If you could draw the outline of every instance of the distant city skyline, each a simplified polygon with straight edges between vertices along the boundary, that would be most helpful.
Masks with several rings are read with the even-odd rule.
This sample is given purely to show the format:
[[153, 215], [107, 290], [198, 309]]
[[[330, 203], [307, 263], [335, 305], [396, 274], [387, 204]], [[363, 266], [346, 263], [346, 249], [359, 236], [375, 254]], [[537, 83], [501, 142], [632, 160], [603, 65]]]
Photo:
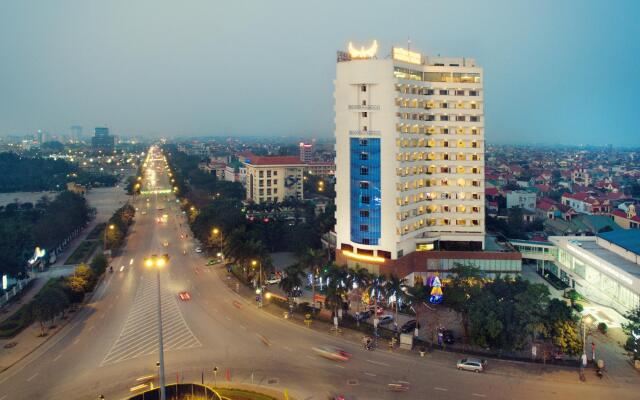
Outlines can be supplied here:
[[35, 134], [40, 129], [55, 135], [70, 134], [70, 126], [81, 125], [86, 135], [98, 126], [108, 126], [115, 135], [176, 136], [264, 135], [329, 138], [333, 135], [333, 85], [336, 50], [344, 50], [350, 40], [360, 47], [376, 39], [380, 45], [378, 57], [386, 57], [392, 45], [408, 45], [424, 54], [463, 55], [475, 58], [485, 71], [486, 142], [631, 146], [637, 141], [635, 94], [640, 91], [640, 80], [636, 75], [640, 67], [639, 49], [640, 25], [635, 20], [640, 2], [562, 1], [514, 2], [502, 1], [415, 4], [411, 10], [380, 1], [324, 2], [315, 5], [289, 1], [267, 4], [241, 1], [219, 5], [212, 2], [160, 3], [154, 1], [89, 3], [80, 1], [11, 1], [5, 2], [0, 19], [0, 49], [4, 62], [0, 64], [0, 135]]

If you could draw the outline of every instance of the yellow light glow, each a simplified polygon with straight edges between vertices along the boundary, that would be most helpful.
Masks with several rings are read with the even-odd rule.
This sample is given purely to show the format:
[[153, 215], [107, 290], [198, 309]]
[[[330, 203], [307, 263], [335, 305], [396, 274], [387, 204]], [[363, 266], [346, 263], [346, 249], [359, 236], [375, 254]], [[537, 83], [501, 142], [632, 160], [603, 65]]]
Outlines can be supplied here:
[[161, 267], [165, 266], [166, 262], [164, 258], [161, 257], [156, 260], [156, 265], [157, 267]]
[[374, 40], [372, 45], [366, 49], [363, 46], [358, 49], [353, 46], [352, 42], [349, 42], [348, 46], [348, 50], [349, 54], [352, 58], [370, 58], [374, 57], [378, 49], [378, 45], [377, 40]]
[[399, 48], [393, 47], [392, 52], [392, 57], [396, 60], [414, 64], [422, 64], [421, 53], [413, 52], [403, 48]]
[[213, 230], [213, 234], [216, 235], [219, 233], [219, 229], [218, 228], [214, 228]]
[[152, 267], [153, 265], [153, 260], [149, 258], [145, 260], [145, 266], [148, 267]]
[[358, 260], [374, 262], [385, 262], [386, 259], [382, 257], [375, 256], [371, 256], [354, 253], [350, 251], [344, 250], [342, 250], [342, 252], [346, 257]]

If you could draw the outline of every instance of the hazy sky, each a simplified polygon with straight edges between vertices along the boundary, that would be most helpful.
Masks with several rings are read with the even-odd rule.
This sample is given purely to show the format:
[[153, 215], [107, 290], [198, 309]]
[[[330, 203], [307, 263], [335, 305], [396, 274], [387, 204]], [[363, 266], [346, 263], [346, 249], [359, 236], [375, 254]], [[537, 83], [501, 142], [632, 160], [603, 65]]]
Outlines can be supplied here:
[[2, 0], [0, 4], [0, 135], [32, 132], [40, 128], [55, 133], [67, 133], [71, 124], [83, 125], [85, 133], [97, 125], [108, 125], [115, 133], [159, 135], [260, 134], [332, 136], [333, 132], [333, 84], [336, 50], [345, 48], [348, 40], [365, 44], [376, 38], [382, 47], [378, 55], [386, 55], [393, 44], [404, 45], [410, 36], [413, 47], [424, 53], [473, 57], [485, 70], [486, 135], [489, 142], [527, 142], [591, 144], [638, 145], [640, 108], [640, 1], [539, 0], [523, 1], [330, 1], [102, 0], [40, 0]]

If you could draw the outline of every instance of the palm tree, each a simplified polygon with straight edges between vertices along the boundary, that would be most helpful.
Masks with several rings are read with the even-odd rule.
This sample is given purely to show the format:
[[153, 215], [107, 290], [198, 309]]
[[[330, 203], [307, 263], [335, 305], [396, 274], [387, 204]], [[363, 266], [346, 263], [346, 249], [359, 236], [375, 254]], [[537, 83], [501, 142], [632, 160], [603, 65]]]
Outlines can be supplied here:
[[326, 291], [327, 289], [326, 295], [327, 305], [333, 308], [335, 318], [338, 314], [338, 306], [342, 304], [342, 300], [348, 291], [347, 286], [348, 274], [346, 266], [339, 266], [332, 264], [326, 268], [325, 277], [327, 280]]
[[[372, 281], [373, 277], [366, 268], [361, 268], [357, 265], [355, 269], [349, 269], [347, 277], [347, 285], [350, 290], [357, 290], [355, 289], [365, 290], [370, 283]], [[357, 304], [357, 312], [360, 313], [360, 307], [361, 299], [358, 299]], [[360, 319], [358, 318], [356, 322], [359, 327]]]
[[289, 302], [292, 298], [295, 303], [296, 294], [303, 284], [304, 280], [304, 272], [299, 264], [294, 264], [284, 269], [283, 277], [279, 283], [279, 287], [284, 291], [287, 296]]
[[402, 303], [405, 301], [406, 297], [405, 289], [406, 285], [405, 286], [406, 279], [401, 279], [394, 275], [390, 275], [387, 279], [385, 286], [385, 290], [388, 295], [387, 298], [388, 299], [394, 298], [395, 317], [394, 321], [397, 326], [398, 314], [398, 310]]
[[318, 270], [320, 266], [324, 260], [324, 254], [321, 250], [308, 248], [299, 256], [299, 264], [305, 269], [310, 269], [312, 276], [312, 310], [315, 310], [315, 283], [319, 271]]

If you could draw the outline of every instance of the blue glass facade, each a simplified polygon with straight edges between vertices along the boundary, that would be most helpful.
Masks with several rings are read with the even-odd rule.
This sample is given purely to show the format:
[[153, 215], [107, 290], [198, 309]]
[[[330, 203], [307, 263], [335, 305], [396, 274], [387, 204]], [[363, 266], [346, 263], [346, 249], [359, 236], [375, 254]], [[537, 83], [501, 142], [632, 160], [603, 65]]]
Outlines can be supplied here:
[[351, 202], [350, 206], [351, 214], [351, 241], [361, 244], [370, 245], [378, 245], [381, 234], [381, 203], [380, 180], [380, 138], [350, 138], [350, 186]]

